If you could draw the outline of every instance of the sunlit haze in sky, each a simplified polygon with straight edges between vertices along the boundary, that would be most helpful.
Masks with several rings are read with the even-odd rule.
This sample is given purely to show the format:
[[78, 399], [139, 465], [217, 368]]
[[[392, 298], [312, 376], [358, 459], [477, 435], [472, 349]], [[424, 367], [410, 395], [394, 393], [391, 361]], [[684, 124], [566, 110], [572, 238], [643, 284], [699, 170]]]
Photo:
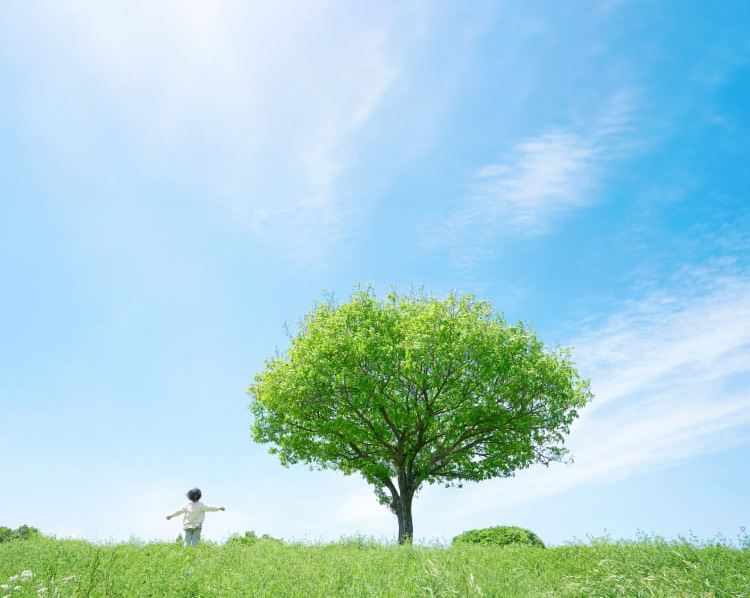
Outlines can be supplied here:
[[573, 426], [567, 443], [574, 460], [456, 489], [425, 486], [415, 500], [415, 539], [445, 542], [465, 530], [495, 525], [522, 525], [553, 546], [596, 535], [631, 539], [641, 534], [735, 538], [749, 521], [750, 368], [750, 3], [740, 0], [713, 3], [633, 0], [515, 2], [140, 0], [124, 3], [88, 0], [28, 1], [0, 5], [0, 458], [3, 498], [1, 526], [33, 525], [46, 534], [103, 541], [174, 540], [181, 525], [164, 517], [185, 504], [185, 490], [200, 485], [205, 502], [227, 508], [207, 515], [204, 537], [216, 541], [247, 531], [301, 541], [326, 541], [359, 534], [392, 541], [397, 521], [360, 477], [284, 466], [251, 440], [247, 388], [268, 357], [288, 347], [288, 333], [326, 292], [346, 301], [357, 283], [373, 284], [379, 295], [419, 287], [441, 298], [454, 289], [488, 301], [509, 320], [529, 323], [548, 347], [568, 347], [596, 397]]

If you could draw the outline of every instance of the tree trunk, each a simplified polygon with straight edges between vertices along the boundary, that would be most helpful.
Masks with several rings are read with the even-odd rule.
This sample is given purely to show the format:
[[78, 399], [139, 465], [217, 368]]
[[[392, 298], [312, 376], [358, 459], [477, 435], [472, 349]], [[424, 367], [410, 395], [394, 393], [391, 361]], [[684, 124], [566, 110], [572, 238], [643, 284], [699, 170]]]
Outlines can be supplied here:
[[411, 544], [414, 537], [414, 524], [411, 517], [411, 500], [406, 507], [402, 501], [401, 509], [397, 515], [398, 519], [398, 544]]
[[409, 492], [406, 497], [402, 491], [400, 498], [396, 514], [398, 521], [398, 540], [399, 544], [411, 544], [413, 539], [413, 530], [412, 507], [413, 492]]

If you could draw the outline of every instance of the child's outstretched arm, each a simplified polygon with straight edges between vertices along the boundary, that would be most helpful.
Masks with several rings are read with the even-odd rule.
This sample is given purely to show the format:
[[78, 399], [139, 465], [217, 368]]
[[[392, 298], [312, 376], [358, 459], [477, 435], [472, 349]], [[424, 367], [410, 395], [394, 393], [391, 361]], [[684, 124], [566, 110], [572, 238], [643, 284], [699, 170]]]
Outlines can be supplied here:
[[166, 516], [166, 519], [169, 520], [174, 517], [184, 513], [186, 512], [186, 509], [184, 508], [181, 509], [171, 514]]

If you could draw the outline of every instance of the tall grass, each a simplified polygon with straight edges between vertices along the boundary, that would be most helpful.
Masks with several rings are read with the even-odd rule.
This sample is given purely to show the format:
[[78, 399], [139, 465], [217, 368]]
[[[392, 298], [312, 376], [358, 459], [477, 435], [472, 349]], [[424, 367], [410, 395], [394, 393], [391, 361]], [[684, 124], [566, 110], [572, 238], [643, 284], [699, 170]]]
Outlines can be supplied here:
[[287, 598], [380, 597], [594, 597], [625, 597], [654, 596], [696, 598], [750, 598], [750, 551], [719, 544], [697, 545], [691, 542], [642, 539], [637, 542], [596, 541], [547, 549], [524, 547], [491, 548], [474, 546], [438, 547], [387, 546], [360, 540], [318, 545], [286, 544], [262, 539], [251, 545], [228, 543], [223, 545], [203, 544], [192, 550], [167, 543], [95, 545], [83, 541], [42, 538], [0, 544], [0, 586], [0, 598], [52, 597], [203, 598], [282, 597]]

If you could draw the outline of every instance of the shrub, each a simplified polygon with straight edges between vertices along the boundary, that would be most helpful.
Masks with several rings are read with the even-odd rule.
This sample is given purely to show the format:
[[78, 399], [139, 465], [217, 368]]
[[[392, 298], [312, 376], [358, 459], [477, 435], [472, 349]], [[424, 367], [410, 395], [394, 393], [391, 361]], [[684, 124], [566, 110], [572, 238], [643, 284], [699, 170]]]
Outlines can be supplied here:
[[513, 544], [527, 545], [544, 548], [545, 546], [541, 539], [534, 533], [529, 530], [523, 528], [512, 526], [497, 526], [486, 528], [467, 531], [453, 538], [453, 544], [477, 544], [499, 546], [505, 546]]
[[0, 543], [9, 541], [14, 539], [13, 531], [9, 527], [0, 526]]
[[228, 540], [229, 544], [253, 545], [259, 542], [272, 542], [278, 544], [283, 544], [283, 541], [272, 537], [266, 534], [261, 537], [257, 536], [254, 531], [246, 531], [243, 537], [236, 534], [231, 536]]
[[23, 525], [13, 530], [7, 527], [0, 526], [0, 543], [15, 540], [28, 540], [40, 536], [41, 534], [38, 529], [25, 525]]

